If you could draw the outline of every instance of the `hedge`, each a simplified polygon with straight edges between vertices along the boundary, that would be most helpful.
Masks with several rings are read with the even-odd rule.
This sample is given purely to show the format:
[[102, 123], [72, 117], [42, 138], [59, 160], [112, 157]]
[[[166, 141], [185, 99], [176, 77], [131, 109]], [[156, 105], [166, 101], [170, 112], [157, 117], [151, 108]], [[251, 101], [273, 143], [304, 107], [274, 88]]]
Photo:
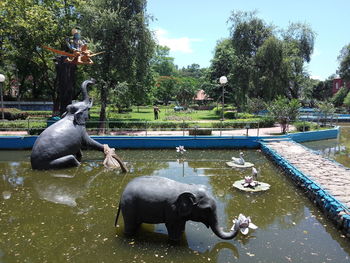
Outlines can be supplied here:
[[28, 117], [28, 113], [22, 111], [15, 108], [3, 108], [4, 115], [4, 119], [11, 120], [18, 120], [16, 119], [24, 120]]
[[258, 128], [273, 127], [275, 121], [273, 118], [267, 117], [263, 117], [265, 118], [244, 119], [237, 119], [232, 121], [228, 121], [218, 122], [212, 123], [212, 127], [215, 128], [246, 128], [246, 124], [247, 126], [249, 123], [249, 128]]
[[318, 125], [314, 123], [308, 122], [294, 122], [293, 124], [297, 131], [308, 131], [313, 130], [318, 128]]

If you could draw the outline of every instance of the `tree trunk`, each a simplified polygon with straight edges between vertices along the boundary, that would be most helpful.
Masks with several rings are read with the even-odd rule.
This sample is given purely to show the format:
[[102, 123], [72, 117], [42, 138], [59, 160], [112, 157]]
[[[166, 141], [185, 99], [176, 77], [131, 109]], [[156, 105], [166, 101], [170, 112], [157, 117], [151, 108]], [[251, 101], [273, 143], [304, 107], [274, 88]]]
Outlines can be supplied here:
[[59, 107], [60, 115], [61, 115], [66, 111], [66, 107], [70, 104], [72, 103], [73, 93], [74, 88], [76, 79], [75, 74], [77, 66], [74, 64], [64, 62], [65, 58], [65, 57], [62, 56], [57, 58], [56, 70], [58, 82], [58, 91], [60, 100]]

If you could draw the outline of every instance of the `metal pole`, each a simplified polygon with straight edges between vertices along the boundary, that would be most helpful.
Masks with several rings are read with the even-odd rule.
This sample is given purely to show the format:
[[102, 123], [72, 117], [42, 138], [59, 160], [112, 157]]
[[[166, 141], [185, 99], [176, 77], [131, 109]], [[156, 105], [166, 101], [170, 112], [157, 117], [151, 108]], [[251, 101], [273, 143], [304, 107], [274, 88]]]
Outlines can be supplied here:
[[183, 136], [185, 136], [185, 120], [183, 120], [183, 128], [182, 126], [183, 130]]
[[223, 126], [222, 128], [223, 124], [221, 119], [221, 121], [220, 124], [221, 122], [220, 129], [220, 136], [222, 136], [222, 130]]
[[222, 84], [222, 120], [224, 120], [224, 84]]
[[1, 101], [2, 115], [2, 120], [4, 120], [4, 112], [3, 97], [3, 84], [4, 83], [0, 82], [1, 97]]
[[148, 132], [147, 131], [148, 127], [147, 123], [148, 124], [147, 120], [145, 123], [145, 134], [147, 138]]

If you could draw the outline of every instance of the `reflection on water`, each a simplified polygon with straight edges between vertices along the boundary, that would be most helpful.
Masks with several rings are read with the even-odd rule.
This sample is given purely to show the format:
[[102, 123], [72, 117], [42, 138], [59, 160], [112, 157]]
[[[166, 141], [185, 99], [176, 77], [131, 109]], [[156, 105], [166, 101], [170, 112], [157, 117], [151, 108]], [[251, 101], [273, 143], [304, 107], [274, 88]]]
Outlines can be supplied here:
[[[349, 243], [302, 193], [258, 150], [245, 151], [246, 160], [254, 163], [259, 171], [258, 180], [271, 184], [271, 188], [268, 192], [252, 193], [242, 192], [232, 187], [233, 182], [251, 174], [251, 169], [238, 170], [227, 167], [225, 163], [240, 152], [232, 150], [189, 150], [183, 155], [178, 154], [175, 150], [121, 151], [117, 153], [127, 162], [130, 172], [126, 175], [116, 171], [104, 170], [100, 153], [88, 152], [84, 155], [84, 162], [80, 167], [55, 171], [31, 171], [27, 151], [8, 152], [4, 151], [0, 152], [0, 199], [0, 262], [194, 262], [345, 262], [349, 260], [350, 248]], [[234, 240], [224, 241], [215, 236], [204, 224], [188, 221], [185, 234], [179, 244], [174, 245], [168, 242], [165, 225], [143, 225], [137, 237], [128, 238], [123, 235], [123, 221], [119, 219], [119, 225], [115, 229], [114, 222], [119, 198], [125, 186], [131, 179], [143, 175], [155, 175], [170, 178], [181, 182], [207, 185], [217, 202], [219, 222], [227, 231], [232, 225], [232, 220], [240, 213], [251, 216], [253, 221], [259, 228], [245, 236], [240, 235]]]
[[314, 150], [324, 156], [328, 158], [333, 159], [345, 166], [350, 168], [350, 126], [342, 126], [340, 131], [340, 135], [338, 139], [325, 140], [312, 142], [302, 143], [307, 147]]

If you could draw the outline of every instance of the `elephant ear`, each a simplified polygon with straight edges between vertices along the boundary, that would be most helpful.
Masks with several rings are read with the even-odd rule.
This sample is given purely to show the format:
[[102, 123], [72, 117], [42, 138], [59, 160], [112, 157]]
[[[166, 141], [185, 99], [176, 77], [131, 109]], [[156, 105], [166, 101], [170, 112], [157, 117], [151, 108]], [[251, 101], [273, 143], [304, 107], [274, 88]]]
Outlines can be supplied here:
[[184, 217], [189, 216], [192, 212], [194, 205], [196, 205], [196, 201], [195, 203], [196, 198], [192, 193], [188, 192], [183, 192], [185, 193], [180, 194], [177, 199], [175, 203], [176, 209], [180, 216]]
[[74, 123], [78, 125], [83, 125], [83, 127], [86, 123], [85, 112], [85, 110], [80, 109], [74, 113]]

